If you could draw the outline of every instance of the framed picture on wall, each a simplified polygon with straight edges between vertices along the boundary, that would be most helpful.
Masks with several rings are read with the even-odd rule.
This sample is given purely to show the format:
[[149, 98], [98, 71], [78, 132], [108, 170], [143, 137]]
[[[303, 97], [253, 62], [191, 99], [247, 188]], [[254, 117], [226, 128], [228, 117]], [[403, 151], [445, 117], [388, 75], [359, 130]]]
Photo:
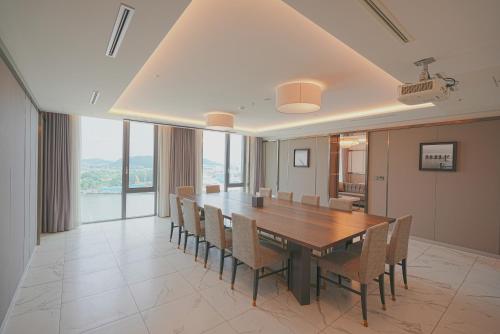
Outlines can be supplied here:
[[421, 143], [420, 148], [419, 169], [423, 171], [456, 171], [457, 147], [457, 142], [438, 142], [434, 143]]
[[309, 167], [310, 149], [294, 149], [294, 167]]

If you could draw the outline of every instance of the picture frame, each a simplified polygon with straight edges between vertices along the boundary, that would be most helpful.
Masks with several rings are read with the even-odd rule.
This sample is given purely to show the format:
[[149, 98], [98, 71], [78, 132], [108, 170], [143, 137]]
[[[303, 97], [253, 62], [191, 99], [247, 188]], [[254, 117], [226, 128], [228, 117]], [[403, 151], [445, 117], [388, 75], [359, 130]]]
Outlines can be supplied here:
[[424, 171], [444, 171], [455, 172], [457, 168], [457, 141], [451, 141], [449, 142], [436, 142], [420, 143], [419, 162], [419, 170]]
[[307, 149], [294, 149], [294, 167], [307, 168], [309, 167], [310, 163], [310, 149], [306, 148]]

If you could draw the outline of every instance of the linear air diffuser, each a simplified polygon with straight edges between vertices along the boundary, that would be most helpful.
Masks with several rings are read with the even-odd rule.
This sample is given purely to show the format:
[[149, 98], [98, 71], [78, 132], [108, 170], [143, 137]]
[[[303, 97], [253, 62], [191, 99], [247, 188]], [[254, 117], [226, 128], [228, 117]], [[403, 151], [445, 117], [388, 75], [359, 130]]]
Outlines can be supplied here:
[[135, 10], [131, 7], [123, 4], [121, 4], [112, 32], [108, 45], [106, 52], [106, 55], [110, 57], [115, 57], [122, 42], [131, 20]]

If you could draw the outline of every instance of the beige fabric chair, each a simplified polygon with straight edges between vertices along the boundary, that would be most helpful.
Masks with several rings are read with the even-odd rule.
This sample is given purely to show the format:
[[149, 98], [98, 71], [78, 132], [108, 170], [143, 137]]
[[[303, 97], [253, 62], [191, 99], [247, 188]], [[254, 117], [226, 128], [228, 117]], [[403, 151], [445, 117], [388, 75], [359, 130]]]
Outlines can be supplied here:
[[224, 218], [220, 209], [209, 205], [204, 205], [205, 217], [205, 233], [206, 247], [204, 267], [206, 268], [210, 248], [215, 247], [220, 250], [220, 256], [219, 279], [222, 279], [222, 275], [223, 271], [225, 254], [226, 249], [231, 249], [232, 245], [232, 235], [230, 230], [225, 228], [224, 223]]
[[280, 200], [291, 201], [289, 202], [293, 201], [293, 192], [278, 192], [277, 197]]
[[[260, 243], [258, 238], [257, 231], [256, 221], [241, 215], [233, 213], [232, 218], [233, 229], [232, 268], [231, 288], [233, 289], [235, 280], [237, 266], [239, 261], [246, 264], [254, 270], [253, 306], [256, 305], [257, 292], [259, 279], [266, 276], [282, 272], [288, 270], [288, 285], [290, 282], [290, 277], [289, 273], [290, 265], [288, 254], [280, 248], [271, 244], [264, 243]], [[260, 269], [276, 264], [282, 263], [286, 260], [288, 265], [279, 270], [259, 276]]]
[[183, 204], [184, 228], [184, 232], [185, 236], [184, 241], [184, 252], [186, 251], [188, 236], [195, 236], [196, 241], [195, 244], [195, 260], [196, 262], [199, 248], [200, 238], [205, 236], [205, 228], [201, 221], [198, 207], [195, 201], [184, 198], [182, 202]]
[[171, 223], [170, 238], [170, 242], [172, 239], [174, 228], [178, 228], [178, 249], [181, 241], [182, 230], [184, 225], [184, 221], [182, 211], [180, 198], [174, 194], [170, 194], [169, 198], [171, 215]]
[[176, 194], [181, 197], [195, 195], [195, 191], [193, 186], [179, 186], [177, 187], [176, 188]]
[[[401, 264], [402, 268], [403, 280], [405, 285], [405, 289], [408, 289], [407, 274], [407, 262], [409, 241], [412, 221], [412, 215], [406, 215], [397, 219], [388, 244], [387, 243], [386, 257], [385, 262], [389, 267], [389, 272], [391, 292], [392, 300], [396, 300], [395, 287], [395, 265]], [[361, 241], [349, 246], [349, 250], [353, 252], [360, 253], [361, 251], [363, 242]]]
[[319, 207], [320, 199], [320, 197], [319, 196], [311, 195], [303, 195], [301, 199], [301, 203], [307, 205], [309, 205]]
[[206, 185], [206, 191], [207, 195], [209, 193], [220, 193], [220, 185]]
[[[381, 302], [385, 311], [384, 280], [387, 236], [388, 232], [388, 223], [383, 223], [372, 227], [367, 230], [365, 240], [360, 254], [349, 251], [340, 251], [331, 253], [322, 258], [318, 259], [317, 274], [317, 281], [316, 294], [319, 299], [321, 278], [343, 287], [341, 278], [346, 277], [360, 283], [361, 287], [360, 295], [361, 295], [362, 310], [364, 325], [368, 326], [367, 317], [367, 287], [371, 280], [378, 278]], [[328, 278], [320, 275], [322, 270], [337, 274], [339, 278], [338, 282], [333, 282]]]
[[329, 203], [329, 208], [343, 211], [352, 212], [353, 208], [352, 203], [352, 201], [340, 198], [330, 198]]
[[258, 194], [261, 196], [271, 198], [272, 196], [272, 189], [270, 188], [260, 188]]

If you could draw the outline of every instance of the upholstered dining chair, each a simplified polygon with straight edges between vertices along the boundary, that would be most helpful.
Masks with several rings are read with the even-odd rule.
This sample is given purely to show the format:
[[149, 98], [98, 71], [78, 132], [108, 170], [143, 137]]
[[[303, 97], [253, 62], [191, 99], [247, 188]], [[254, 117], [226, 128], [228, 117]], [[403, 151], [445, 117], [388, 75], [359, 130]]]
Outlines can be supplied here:
[[[372, 227], [367, 230], [365, 240], [360, 254], [349, 251], [336, 251], [318, 259], [317, 270], [316, 294], [318, 299], [320, 294], [321, 278], [355, 293], [360, 294], [361, 298], [363, 322], [364, 326], [368, 327], [367, 314], [367, 288], [369, 283], [374, 279], [378, 279], [381, 301], [383, 309], [386, 309], [385, 302], [384, 285], [386, 246], [388, 231], [388, 223], [383, 223]], [[360, 283], [361, 287], [360, 291], [356, 291], [346, 286], [342, 283], [342, 276]], [[338, 282], [334, 282], [330, 278], [321, 275], [323, 270], [327, 272], [331, 272], [338, 275]]]
[[291, 201], [289, 202], [293, 201], [293, 192], [278, 192], [277, 194], [277, 198], [280, 200]]
[[196, 240], [195, 243], [195, 261], [197, 260], [198, 252], [199, 248], [200, 238], [205, 236], [205, 226], [201, 222], [198, 206], [194, 201], [184, 198], [182, 204], [183, 202], [184, 228], [184, 232], [185, 236], [184, 241], [184, 252], [186, 251], [187, 243], [189, 236], [194, 236]]
[[330, 198], [329, 203], [329, 208], [336, 210], [339, 210], [348, 212], [352, 212], [353, 210], [352, 201], [341, 198]]
[[271, 198], [272, 196], [272, 189], [270, 188], [265, 188], [261, 187], [259, 190], [258, 194], [263, 197]]
[[319, 196], [311, 195], [303, 195], [301, 199], [301, 203], [307, 205], [309, 205], [319, 207], [320, 198]]
[[224, 223], [224, 218], [222, 214], [221, 209], [210, 205], [204, 205], [205, 217], [205, 232], [206, 248], [204, 266], [206, 268], [210, 248], [215, 247], [219, 249], [220, 253], [219, 275], [219, 279], [222, 279], [223, 270], [224, 266], [225, 250], [230, 250], [232, 246], [232, 237], [231, 230], [225, 228]]
[[182, 231], [184, 224], [184, 219], [182, 211], [180, 198], [174, 194], [170, 194], [170, 211], [171, 221], [170, 240], [171, 243], [172, 239], [174, 228], [178, 228], [178, 249], [180, 246]]
[[[258, 238], [257, 231], [256, 221], [239, 214], [233, 213], [232, 218], [233, 229], [232, 234], [233, 239], [232, 258], [232, 266], [231, 289], [234, 289], [234, 284], [238, 265], [244, 263], [251, 267], [254, 272], [253, 287], [253, 300], [252, 305], [256, 307], [256, 300], [257, 296], [259, 279], [285, 271], [287, 271], [287, 280], [288, 288], [290, 285], [290, 259], [287, 253], [279, 247], [275, 247], [271, 244], [264, 243], [260, 243]], [[287, 265], [285, 268], [283, 265], [281, 269], [260, 275], [261, 269], [280, 263], [282, 264], [286, 261]]]
[[220, 193], [220, 185], [206, 185], [206, 191], [207, 195], [209, 193]]
[[195, 194], [195, 191], [193, 186], [179, 186], [177, 187], [176, 188], [176, 194], [181, 197], [186, 196], [190, 196]]
[[[412, 221], [412, 215], [406, 215], [397, 219], [395, 223], [394, 228], [390, 237], [390, 241], [387, 245], [386, 258], [385, 262], [389, 267], [389, 272], [390, 284], [392, 300], [396, 301], [395, 288], [395, 265], [401, 265], [402, 269], [403, 281], [406, 289], [408, 289], [407, 272], [407, 262], [409, 241]], [[362, 240], [349, 247], [349, 251], [360, 252], [362, 248]]]

